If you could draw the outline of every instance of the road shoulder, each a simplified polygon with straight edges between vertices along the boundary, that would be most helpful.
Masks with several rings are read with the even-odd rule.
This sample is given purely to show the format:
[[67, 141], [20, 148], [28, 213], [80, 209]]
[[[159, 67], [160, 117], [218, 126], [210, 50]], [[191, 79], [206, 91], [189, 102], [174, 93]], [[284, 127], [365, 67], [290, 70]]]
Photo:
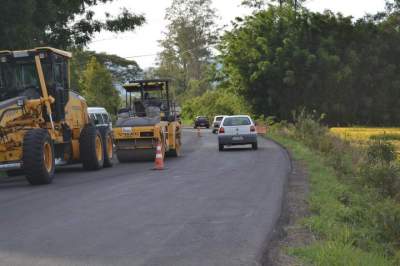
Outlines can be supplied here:
[[309, 181], [307, 171], [305, 166], [302, 162], [294, 160], [291, 152], [281, 145], [282, 144], [277, 143], [287, 151], [291, 160], [292, 168], [288, 178], [283, 203], [281, 216], [276, 226], [274, 235], [268, 246], [269, 246], [263, 258], [262, 265], [287, 266], [301, 265], [300, 261], [294, 257], [288, 255], [288, 249], [293, 248], [300, 247], [308, 245], [312, 242], [313, 236], [311, 232], [301, 225], [301, 220], [309, 215], [309, 206], [307, 200], [309, 192]]

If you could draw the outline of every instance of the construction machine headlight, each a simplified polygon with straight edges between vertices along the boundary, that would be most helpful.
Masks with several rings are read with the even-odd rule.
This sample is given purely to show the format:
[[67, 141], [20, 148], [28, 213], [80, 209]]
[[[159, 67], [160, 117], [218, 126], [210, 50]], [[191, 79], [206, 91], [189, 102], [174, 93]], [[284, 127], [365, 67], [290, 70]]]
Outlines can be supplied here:
[[6, 63], [7, 61], [7, 57], [4, 56], [0, 58], [0, 62], [2, 63]]
[[21, 107], [24, 106], [24, 100], [23, 99], [19, 99], [17, 102], [17, 106]]

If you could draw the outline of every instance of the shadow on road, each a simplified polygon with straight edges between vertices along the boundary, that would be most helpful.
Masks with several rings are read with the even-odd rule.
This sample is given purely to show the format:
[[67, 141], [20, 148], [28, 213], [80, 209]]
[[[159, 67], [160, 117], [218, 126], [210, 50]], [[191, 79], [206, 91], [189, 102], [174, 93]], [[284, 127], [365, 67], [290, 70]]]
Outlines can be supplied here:
[[0, 190], [5, 189], [20, 187], [25, 187], [30, 186], [24, 176], [16, 176], [14, 177], [5, 177], [0, 178]]
[[[7, 177], [0, 177], [0, 190], [5, 189], [14, 188], [18, 188], [32, 187], [28, 182], [26, 179], [24, 175], [17, 175], [19, 176]], [[56, 170], [56, 174], [55, 179], [59, 180], [66, 179], [73, 179], [77, 177], [77, 176], [72, 173], [78, 173], [86, 172], [82, 169], [82, 165], [73, 165], [71, 166], [65, 166], [57, 167]], [[79, 178], [82, 179], [82, 175], [80, 175]], [[36, 187], [40, 187], [42, 186], [38, 186]]]

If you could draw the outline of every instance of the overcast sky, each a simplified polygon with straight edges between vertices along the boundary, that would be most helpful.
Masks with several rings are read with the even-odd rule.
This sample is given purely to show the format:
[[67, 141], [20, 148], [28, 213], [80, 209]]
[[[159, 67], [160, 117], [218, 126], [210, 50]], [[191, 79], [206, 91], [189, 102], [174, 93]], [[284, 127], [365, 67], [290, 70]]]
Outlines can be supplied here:
[[[98, 34], [93, 42], [89, 45], [88, 49], [100, 52], [105, 52], [127, 58], [136, 60], [143, 69], [147, 68], [155, 65], [156, 57], [155, 55], [161, 50], [157, 42], [162, 38], [165, 31], [166, 22], [164, 19], [165, 13], [165, 9], [171, 4], [172, 0], [116, 0], [111, 4], [101, 5], [95, 8], [95, 11], [99, 13], [109, 12], [112, 14], [116, 14], [124, 7], [146, 16], [146, 24], [132, 32], [117, 35], [105, 32]], [[363, 16], [367, 13], [373, 13], [384, 10], [385, 4], [385, 0], [308, 0], [305, 5], [311, 10], [321, 12], [328, 9], [358, 18]], [[214, 6], [220, 18], [218, 22], [221, 25], [229, 25], [232, 20], [236, 17], [245, 15], [250, 13], [249, 9], [240, 6], [241, 0], [214, 0]]]

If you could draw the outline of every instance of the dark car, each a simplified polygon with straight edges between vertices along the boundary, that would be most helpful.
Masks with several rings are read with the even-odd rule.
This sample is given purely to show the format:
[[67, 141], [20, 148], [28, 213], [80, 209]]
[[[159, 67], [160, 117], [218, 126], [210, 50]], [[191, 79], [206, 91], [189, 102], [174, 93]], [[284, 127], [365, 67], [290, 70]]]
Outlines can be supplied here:
[[206, 128], [210, 128], [210, 123], [208, 118], [204, 116], [199, 116], [195, 118], [194, 124], [194, 128], [202, 127]]

